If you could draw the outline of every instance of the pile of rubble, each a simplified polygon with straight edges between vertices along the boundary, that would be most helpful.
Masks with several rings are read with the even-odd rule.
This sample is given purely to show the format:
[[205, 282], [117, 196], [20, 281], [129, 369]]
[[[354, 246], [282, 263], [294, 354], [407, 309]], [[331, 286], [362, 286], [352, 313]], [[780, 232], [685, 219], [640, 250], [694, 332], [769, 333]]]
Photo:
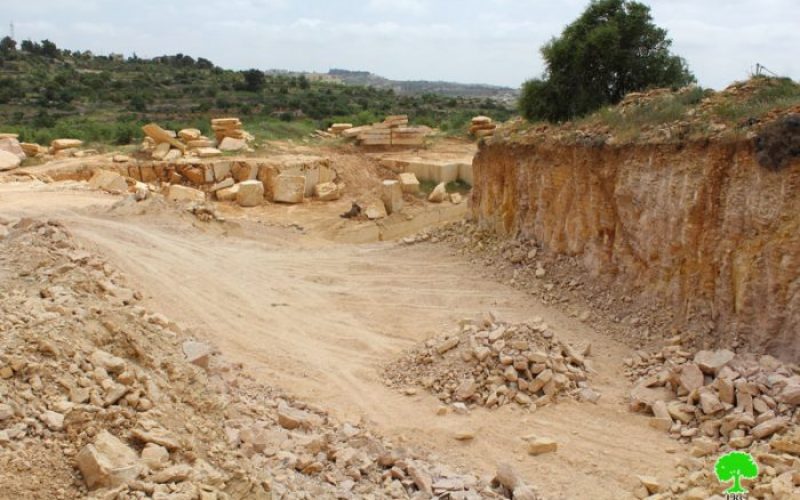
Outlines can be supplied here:
[[190, 128], [181, 130], [177, 132], [165, 130], [155, 123], [151, 123], [141, 127], [145, 135], [141, 149], [153, 159], [159, 161], [175, 161], [184, 157], [212, 158], [219, 156], [224, 152], [243, 152], [249, 150], [249, 144], [254, 140], [253, 136], [243, 130], [241, 122], [238, 118], [220, 118], [211, 120], [211, 126], [215, 134], [216, 140], [203, 136], [201, 130]]
[[78, 246], [65, 228], [54, 222], [2, 219], [0, 225], [11, 232], [0, 244], [0, 269], [5, 277], [0, 297], [0, 479], [3, 495], [12, 498], [191, 498], [214, 499], [325, 498], [537, 498], [536, 494], [504, 466], [494, 482], [457, 471], [376, 436], [360, 424], [335, 422], [324, 410], [297, 401], [252, 381], [240, 366], [225, 362], [216, 350], [164, 316], [139, 306], [140, 294], [130, 288], [123, 277], [102, 258]]
[[340, 132], [343, 137], [356, 140], [357, 143], [363, 146], [419, 146], [424, 145], [425, 139], [431, 132], [430, 128], [425, 126], [413, 127], [409, 126], [408, 116], [404, 115], [388, 116], [382, 123], [345, 129]]
[[497, 126], [490, 117], [483, 116], [479, 116], [472, 119], [469, 133], [478, 139], [486, 137], [490, 137], [494, 135]]
[[631, 393], [631, 409], [648, 411], [654, 415], [650, 425], [686, 442], [706, 438], [735, 449], [743, 449], [784, 429], [800, 418], [800, 368], [783, 364], [770, 356], [737, 355], [728, 350], [702, 351], [693, 354], [682, 349], [679, 337], [669, 346], [654, 354], [639, 352], [635, 359], [626, 360], [629, 376], [638, 379]]
[[548, 326], [538, 318], [529, 324], [515, 324], [498, 321], [492, 314], [486, 314], [480, 321], [462, 320], [459, 331], [433, 339], [414, 349], [388, 367], [383, 375], [387, 384], [413, 394], [415, 385], [427, 389], [447, 405], [474, 406], [496, 408], [513, 403], [532, 409], [557, 402], [559, 397], [567, 396], [595, 402], [601, 396], [589, 387], [588, 380], [591, 369], [589, 361], [590, 347], [578, 349], [558, 339]]

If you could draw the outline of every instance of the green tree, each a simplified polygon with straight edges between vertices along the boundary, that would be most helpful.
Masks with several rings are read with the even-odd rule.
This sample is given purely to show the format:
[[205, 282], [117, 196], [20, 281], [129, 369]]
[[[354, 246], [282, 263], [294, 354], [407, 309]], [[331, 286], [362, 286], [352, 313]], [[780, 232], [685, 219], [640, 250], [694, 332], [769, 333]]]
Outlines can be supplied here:
[[263, 72], [256, 69], [251, 69], [243, 72], [244, 82], [244, 86], [245, 90], [252, 92], [256, 92], [260, 91], [263, 87], [265, 83], [265, 77]]
[[670, 52], [671, 42], [666, 31], [653, 23], [649, 7], [641, 3], [627, 0], [593, 0], [581, 16], [564, 30], [560, 37], [554, 38], [540, 49], [546, 65], [544, 77], [527, 82], [524, 86], [519, 111], [530, 120], [546, 119], [553, 121], [565, 120], [591, 112], [605, 105], [617, 103], [628, 93], [654, 87], [680, 87], [696, 81], [684, 60]]
[[734, 485], [725, 492], [729, 494], [746, 493], [749, 491], [741, 486], [741, 479], [757, 479], [759, 472], [758, 466], [750, 455], [742, 452], [732, 452], [721, 457], [716, 463], [715, 468], [715, 472], [719, 481], [722, 482], [734, 481]]
[[8, 36], [5, 36], [0, 42], [0, 55], [7, 57], [15, 53], [17, 44], [15, 40]]

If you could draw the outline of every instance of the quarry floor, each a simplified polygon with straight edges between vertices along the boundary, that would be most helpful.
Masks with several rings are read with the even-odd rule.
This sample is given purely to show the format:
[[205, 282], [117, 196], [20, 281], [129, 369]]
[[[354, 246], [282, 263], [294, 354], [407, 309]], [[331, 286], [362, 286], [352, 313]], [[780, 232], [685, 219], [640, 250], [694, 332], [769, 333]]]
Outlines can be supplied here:
[[[337, 216], [349, 206], [345, 203], [288, 208], [271, 205], [249, 212], [227, 208], [225, 223], [202, 223], [173, 209], [134, 211], [108, 209], [121, 198], [88, 190], [82, 182], [0, 184], [0, 214], [58, 219], [85, 244], [95, 248], [126, 273], [144, 297], [145, 305], [189, 326], [217, 345], [230, 360], [242, 362], [254, 377], [327, 409], [345, 421], [362, 421], [385, 436], [429, 451], [447, 460], [490, 476], [501, 461], [510, 463], [549, 499], [629, 499], [640, 475], [654, 476], [668, 484], [685, 449], [665, 434], [648, 427], [646, 417], [629, 413], [625, 403], [629, 383], [623, 373], [623, 359], [631, 354], [630, 348], [611, 340], [562, 312], [492, 279], [489, 270], [479, 269], [444, 245], [404, 246], [388, 237], [376, 237], [374, 230], [353, 228]], [[598, 404], [564, 402], [531, 413], [514, 406], [495, 411], [477, 410], [468, 415], [436, 416], [440, 402], [423, 391], [408, 397], [382, 384], [381, 369], [407, 349], [490, 309], [503, 319], [523, 321], [539, 315], [571, 343], [591, 343], [595, 370], [591, 386], [603, 395]], [[453, 213], [418, 215], [387, 236], [418, 231], [422, 226], [461, 215], [465, 208], [452, 208]], [[537, 457], [528, 456], [521, 438], [532, 434], [557, 440], [559, 452]], [[454, 440], [455, 433], [465, 430], [475, 431], [477, 437], [467, 444]]]

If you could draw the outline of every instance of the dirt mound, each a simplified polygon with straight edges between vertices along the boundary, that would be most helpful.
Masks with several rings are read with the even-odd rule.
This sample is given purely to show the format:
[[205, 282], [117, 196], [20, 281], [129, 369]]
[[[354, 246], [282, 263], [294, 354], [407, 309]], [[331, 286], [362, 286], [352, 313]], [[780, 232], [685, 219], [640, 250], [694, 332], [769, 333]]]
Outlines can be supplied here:
[[[15, 223], [0, 245], [0, 333], [0, 485], [4, 496], [19, 498], [72, 498], [90, 496], [98, 498], [419, 498], [500, 498], [511, 495], [508, 486], [496, 481], [494, 488], [474, 475], [460, 473], [379, 438], [360, 425], [335, 423], [324, 410], [302, 403], [251, 380], [239, 365], [228, 364], [213, 348], [167, 318], [136, 305], [141, 296], [127, 285], [124, 277], [95, 254], [79, 247], [59, 223], [24, 219]], [[530, 491], [525, 485], [515, 484], [521, 491]]]
[[409, 386], [420, 386], [431, 392], [446, 404], [457, 403], [495, 408], [514, 403], [533, 409], [553, 403], [563, 396], [571, 396], [596, 401], [600, 396], [588, 387], [589, 362], [584, 358], [590, 352], [587, 346], [581, 355], [576, 348], [559, 340], [546, 324], [536, 319], [532, 324], [515, 324], [498, 321], [489, 313], [480, 321], [463, 320], [460, 324], [460, 331], [430, 340], [388, 367], [384, 375], [388, 384], [408, 390]]

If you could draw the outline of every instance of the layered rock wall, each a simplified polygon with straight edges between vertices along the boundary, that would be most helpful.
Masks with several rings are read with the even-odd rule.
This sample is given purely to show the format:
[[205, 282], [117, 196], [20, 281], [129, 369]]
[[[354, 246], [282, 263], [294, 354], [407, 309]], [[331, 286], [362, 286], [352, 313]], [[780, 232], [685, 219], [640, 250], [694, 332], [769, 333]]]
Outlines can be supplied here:
[[702, 325], [712, 331], [713, 343], [723, 346], [745, 346], [796, 361], [800, 358], [800, 161], [776, 172], [760, 167], [756, 161], [754, 148], [749, 141], [726, 143], [700, 143], [676, 145], [583, 146], [579, 145], [491, 143], [482, 147], [474, 161], [473, 215], [481, 226], [509, 236], [520, 235], [537, 240], [549, 252], [578, 256], [590, 273], [609, 278], [621, 289], [639, 291], [638, 296], [664, 298], [675, 308], [677, 323]]

